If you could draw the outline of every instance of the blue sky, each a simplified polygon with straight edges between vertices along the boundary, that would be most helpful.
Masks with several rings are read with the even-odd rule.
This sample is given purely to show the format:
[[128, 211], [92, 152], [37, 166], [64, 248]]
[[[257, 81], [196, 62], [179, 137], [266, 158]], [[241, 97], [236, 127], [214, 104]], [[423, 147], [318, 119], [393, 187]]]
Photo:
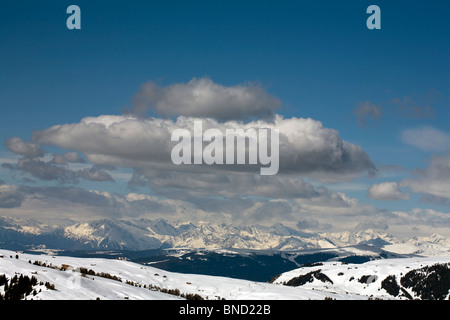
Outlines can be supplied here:
[[[20, 168], [16, 162], [25, 155], [14, 151], [5, 141], [13, 137], [41, 146], [47, 156], [40, 159], [48, 163], [53, 153], [76, 152], [85, 159], [84, 163], [69, 163], [63, 168], [74, 170], [100, 164], [87, 160], [83, 148], [66, 150], [56, 143], [42, 144], [32, 140], [33, 132], [45, 130], [55, 125], [78, 124], [82, 118], [106, 115], [122, 115], [124, 110], [132, 107], [134, 97], [143, 84], [151, 82], [164, 89], [176, 84], [186, 84], [193, 79], [208, 79], [221, 87], [256, 86], [282, 103], [275, 112], [285, 118], [311, 118], [338, 132], [343, 141], [362, 147], [380, 173], [370, 179], [363, 173], [331, 183], [308, 173], [297, 177], [317, 187], [324, 186], [331, 192], [340, 192], [358, 201], [367, 210], [411, 213], [415, 209], [429, 209], [447, 224], [450, 210], [448, 192], [433, 189], [448, 187], [450, 136], [449, 122], [450, 92], [450, 23], [448, 19], [449, 3], [445, 1], [356, 1], [107, 1], [17, 1], [3, 4], [0, 14], [0, 106], [2, 113], [0, 158], [11, 165], [0, 168], [0, 179], [8, 186], [16, 186], [23, 197], [18, 206], [4, 206], [2, 215], [15, 214], [25, 208], [31, 192], [25, 187], [34, 188], [34, 194], [49, 186], [116, 193], [124, 197], [130, 192], [157, 195], [168, 200], [175, 196], [170, 192], [156, 192], [157, 187], [148, 182], [131, 191], [127, 180], [139, 166], [110, 163], [114, 170], [98, 169], [110, 174], [115, 180], [76, 179], [70, 183], [55, 179], [42, 179], [31, 169]], [[381, 10], [381, 30], [370, 30], [366, 28], [367, 6], [377, 4]], [[66, 7], [76, 3], [81, 9], [81, 30], [68, 30]], [[361, 216], [361, 223], [393, 227], [386, 216]], [[298, 216], [291, 212], [288, 220], [317, 220], [323, 223], [336, 217], [307, 215], [305, 210]], [[381, 183], [395, 183], [398, 193], [396, 199], [387, 200]], [[202, 199], [216, 195], [202, 193], [202, 197], [181, 199], [199, 207]], [[379, 193], [368, 196], [368, 187], [380, 184]], [[434, 227], [432, 222], [421, 220], [423, 231]], [[146, 171], [142, 179], [152, 181], [153, 175]], [[161, 117], [150, 107], [147, 116]], [[299, 207], [308, 208], [313, 204], [298, 203]], [[209, 219], [206, 210], [203, 219]], [[440, 161], [431, 162], [436, 156]]]

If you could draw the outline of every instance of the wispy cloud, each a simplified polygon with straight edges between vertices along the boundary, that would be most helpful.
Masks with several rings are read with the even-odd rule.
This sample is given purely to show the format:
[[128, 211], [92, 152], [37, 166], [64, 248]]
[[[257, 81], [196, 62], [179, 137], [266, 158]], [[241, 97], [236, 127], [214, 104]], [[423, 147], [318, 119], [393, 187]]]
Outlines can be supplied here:
[[369, 119], [375, 120], [378, 123], [382, 114], [382, 108], [379, 106], [372, 103], [368, 101], [363, 101], [356, 109], [355, 107], [354, 113], [356, 117], [356, 119], [360, 127], [363, 127], [367, 125]]
[[412, 178], [403, 180], [401, 183], [402, 186], [409, 187], [413, 192], [427, 194], [439, 197], [450, 198], [450, 153], [442, 156], [432, 156], [429, 165], [424, 169], [419, 169], [414, 172], [415, 176]]
[[16, 165], [5, 163], [2, 166], [11, 170], [17, 170], [21, 172], [30, 174], [33, 177], [45, 181], [51, 181], [53, 180], [63, 184], [75, 184], [79, 183], [79, 179], [83, 179], [93, 181], [114, 181], [110, 174], [103, 170], [95, 166], [78, 170], [73, 170], [64, 165], [57, 165], [52, 162], [48, 162], [35, 158], [22, 158], [18, 160]]
[[428, 151], [444, 151], [450, 148], [450, 133], [445, 132], [434, 128], [429, 126], [424, 126], [418, 128], [408, 129], [404, 130], [401, 135], [401, 138], [403, 142], [416, 147], [423, 150]]
[[429, 118], [433, 119], [437, 117], [437, 113], [429, 104], [421, 105], [416, 102], [411, 96], [406, 96], [402, 98], [393, 98], [390, 102], [394, 104], [398, 108], [396, 110], [401, 117], [409, 118], [424, 119]]

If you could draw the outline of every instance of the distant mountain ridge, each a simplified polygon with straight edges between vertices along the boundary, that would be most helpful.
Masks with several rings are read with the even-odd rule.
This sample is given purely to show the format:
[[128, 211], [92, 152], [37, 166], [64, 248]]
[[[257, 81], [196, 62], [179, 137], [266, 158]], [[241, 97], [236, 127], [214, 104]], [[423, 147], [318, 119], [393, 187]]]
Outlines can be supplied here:
[[65, 250], [128, 250], [133, 251], [166, 248], [180, 248], [216, 250], [226, 248], [264, 250], [293, 250], [334, 248], [362, 244], [370, 245], [380, 248], [384, 246], [393, 250], [405, 250], [409, 253], [438, 255], [443, 252], [449, 254], [450, 250], [450, 239], [437, 235], [425, 238], [416, 238], [405, 242], [385, 233], [368, 230], [358, 232], [316, 233], [300, 231], [280, 224], [269, 226], [252, 225], [238, 226], [223, 224], [210, 224], [176, 223], [161, 219], [156, 220], [142, 219], [102, 219], [83, 222], [78, 222], [66, 219], [44, 220], [4, 217], [0, 217], [0, 247], [12, 249], [34, 248], [38, 247]]

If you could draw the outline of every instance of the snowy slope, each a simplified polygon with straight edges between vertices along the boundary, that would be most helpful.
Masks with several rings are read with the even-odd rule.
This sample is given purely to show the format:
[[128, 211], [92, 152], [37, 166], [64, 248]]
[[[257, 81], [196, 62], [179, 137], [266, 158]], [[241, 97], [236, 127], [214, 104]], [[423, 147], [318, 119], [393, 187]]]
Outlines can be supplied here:
[[[426, 276], [426, 272], [421, 269], [438, 264], [442, 264], [450, 267], [450, 256], [445, 257], [424, 257], [392, 259], [376, 260], [367, 262], [363, 264], [346, 264], [339, 262], [326, 262], [313, 266], [300, 268], [281, 274], [273, 283], [285, 284], [294, 279], [307, 279], [303, 276], [311, 274], [310, 280], [296, 288], [310, 289], [316, 291], [341, 294], [346, 294], [385, 299], [407, 299], [406, 295], [400, 289], [399, 294], [394, 296], [385, 289], [382, 284], [384, 279], [395, 276], [395, 281], [401, 288], [400, 279], [405, 276], [408, 272], [415, 270], [422, 276]], [[446, 271], [444, 279], [449, 286], [446, 299], [450, 298], [450, 272]], [[408, 288], [402, 288], [413, 298], [420, 298], [422, 297]], [[414, 282], [420, 282], [416, 278]], [[443, 275], [437, 275], [438, 278]]]
[[[110, 300], [130, 298], [131, 299], [145, 299], [149, 300], [162, 299], [179, 299], [178, 297], [159, 292], [132, 286], [117, 281], [99, 277], [82, 277], [81, 273], [72, 271], [62, 271], [50, 268], [30, 264], [29, 259], [33, 262], [37, 260], [44, 261], [55, 266], [61, 266], [62, 263], [71, 263], [76, 262], [72, 259], [57, 259], [50, 256], [42, 256], [22, 254], [19, 253], [19, 259], [14, 258], [17, 253], [12, 251], [0, 250], [0, 269], [0, 275], [5, 274], [8, 278], [12, 278], [15, 274], [22, 274], [29, 277], [34, 276], [40, 282], [54, 284], [56, 290], [49, 290], [43, 285], [39, 285], [35, 288], [38, 293], [36, 296], [30, 295], [26, 299], [43, 300], [92, 300], [97, 298]], [[4, 293], [2, 288], [0, 286], [0, 293]], [[87, 263], [95, 263], [93, 260]]]
[[[35, 277], [40, 281], [54, 284], [56, 290], [49, 290], [42, 286], [38, 286], [37, 290], [42, 289], [36, 296], [29, 295], [27, 299], [106, 299], [110, 300], [119, 299], [180, 299], [179, 296], [163, 293], [163, 291], [178, 289], [181, 294], [197, 294], [206, 299], [248, 300], [281, 299], [285, 300], [298, 299], [317, 299], [322, 300], [326, 297], [337, 299], [367, 299], [371, 296], [386, 299], [406, 298], [401, 296], [393, 296], [381, 288], [381, 281], [392, 274], [399, 278], [410, 270], [437, 263], [450, 263], [450, 257], [389, 259], [372, 261], [362, 264], [343, 264], [339, 262], [326, 262], [319, 266], [299, 268], [280, 275], [274, 283], [258, 282], [221, 277], [168, 272], [128, 261], [94, 258], [79, 258], [60, 256], [25, 254], [7, 250], [0, 250], [0, 275], [5, 273], [9, 279], [17, 273]], [[282, 285], [295, 277], [319, 270], [334, 283], [324, 282], [315, 278], [310, 282], [297, 287]], [[80, 267], [93, 270], [98, 275], [82, 275]], [[101, 272], [118, 277], [121, 281], [109, 279], [98, 276]], [[59, 268], [64, 264], [70, 270], [64, 271], [48, 267], [50, 265]], [[36, 260], [45, 263], [47, 267], [33, 265]], [[364, 277], [368, 278], [363, 284], [357, 280]], [[413, 297], [415, 293], [409, 292]]]
[[[56, 299], [61, 300], [74, 299], [106, 299], [110, 300], [121, 299], [167, 299], [180, 299], [180, 297], [160, 292], [161, 289], [171, 290], [178, 289], [182, 293], [198, 294], [206, 299], [248, 300], [275, 299], [318, 299], [323, 300], [327, 295], [339, 299], [358, 299], [363, 298], [356, 295], [334, 294], [306, 289], [296, 288], [261, 282], [257, 282], [221, 277], [187, 274], [173, 273], [123, 260], [99, 259], [41, 255], [25, 254], [7, 250], [0, 250], [0, 275], [5, 273], [9, 279], [17, 273], [36, 277], [38, 281], [49, 282], [55, 285], [55, 290], [49, 290], [42, 286], [38, 287], [43, 290], [35, 296], [29, 295], [26, 299]], [[91, 269], [97, 273], [105, 272], [120, 278], [121, 282], [96, 276], [83, 277], [80, 272], [76, 271], [77, 267]], [[31, 264], [29, 262], [40, 261], [53, 266], [70, 265], [75, 270], [63, 271]], [[149, 290], [149, 285], [159, 288], [155, 291]], [[129, 281], [142, 286], [137, 287], [125, 282]], [[18, 253], [19, 259], [15, 258]]]

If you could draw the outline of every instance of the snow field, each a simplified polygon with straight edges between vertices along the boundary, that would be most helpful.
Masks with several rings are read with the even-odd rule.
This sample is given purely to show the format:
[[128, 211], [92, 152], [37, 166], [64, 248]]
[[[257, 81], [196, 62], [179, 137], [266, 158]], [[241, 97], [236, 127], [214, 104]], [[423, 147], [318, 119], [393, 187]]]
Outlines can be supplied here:
[[[41, 285], [36, 288], [42, 290], [36, 296], [30, 295], [26, 299], [61, 300], [88, 300], [92, 299], [111, 300], [154, 300], [183, 299], [179, 296], [160, 292], [178, 289], [180, 294], [196, 294], [205, 299], [215, 300], [219, 299], [234, 300], [322, 300], [326, 298], [341, 300], [367, 300], [368, 298], [399, 299], [388, 294], [381, 286], [382, 281], [390, 275], [395, 275], [398, 282], [408, 271], [437, 263], [450, 263], [450, 257], [443, 257], [386, 259], [370, 261], [363, 264], [346, 264], [335, 261], [325, 262], [321, 265], [299, 268], [282, 274], [272, 283], [250, 281], [223, 277], [169, 272], [153, 267], [119, 259], [85, 258], [17, 253], [13, 251], [0, 249], [0, 273], [10, 278], [17, 274], [34, 276], [40, 281], [54, 284], [56, 290], [50, 290]], [[282, 285], [294, 277], [318, 270], [325, 275], [334, 283], [324, 282], [317, 279], [296, 287]], [[100, 272], [119, 277], [121, 281], [100, 277]], [[82, 275], [80, 268], [94, 271], [96, 275]], [[32, 264], [36, 261], [57, 267], [56, 269]], [[69, 268], [65, 272], [59, 268], [63, 265]], [[364, 283], [359, 282], [360, 278], [367, 278]]]

